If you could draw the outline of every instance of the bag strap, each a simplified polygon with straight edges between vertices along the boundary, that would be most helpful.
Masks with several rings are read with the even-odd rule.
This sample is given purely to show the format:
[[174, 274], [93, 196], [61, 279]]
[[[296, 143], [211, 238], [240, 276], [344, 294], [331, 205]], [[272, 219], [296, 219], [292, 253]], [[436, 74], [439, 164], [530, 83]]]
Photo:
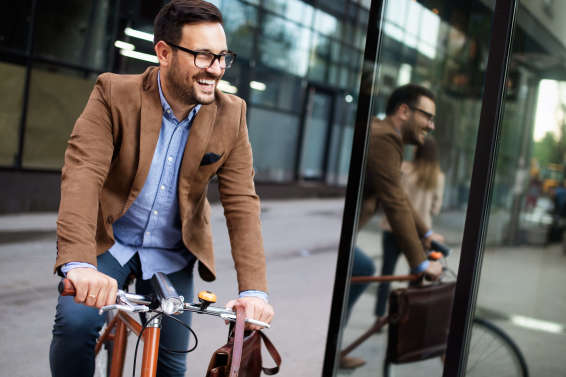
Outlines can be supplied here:
[[276, 364], [276, 366], [271, 368], [262, 367], [263, 372], [267, 375], [273, 375], [278, 373], [281, 362], [281, 357], [277, 350], [266, 335], [262, 331], [258, 331], [262, 339], [267, 350]]
[[244, 308], [240, 306], [236, 306], [236, 322], [234, 334], [234, 341], [232, 359], [231, 361], [229, 377], [237, 377], [238, 375], [241, 362], [243, 345], [243, 341], [245, 320], [245, 312]]

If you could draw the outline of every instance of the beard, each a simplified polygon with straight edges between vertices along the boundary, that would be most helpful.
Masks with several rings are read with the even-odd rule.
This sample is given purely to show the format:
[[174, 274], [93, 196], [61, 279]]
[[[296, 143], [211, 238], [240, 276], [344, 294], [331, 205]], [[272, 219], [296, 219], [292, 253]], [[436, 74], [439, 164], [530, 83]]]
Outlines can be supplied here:
[[[207, 105], [215, 101], [215, 93], [210, 94], [200, 93], [194, 85], [189, 85], [185, 84], [184, 77], [179, 68], [179, 64], [175, 56], [174, 57], [168, 74], [165, 78], [168, 87], [174, 97], [178, 100], [187, 105], [202, 104]], [[212, 79], [216, 80], [217, 78], [205, 73], [194, 77], [195, 81], [199, 78]]]

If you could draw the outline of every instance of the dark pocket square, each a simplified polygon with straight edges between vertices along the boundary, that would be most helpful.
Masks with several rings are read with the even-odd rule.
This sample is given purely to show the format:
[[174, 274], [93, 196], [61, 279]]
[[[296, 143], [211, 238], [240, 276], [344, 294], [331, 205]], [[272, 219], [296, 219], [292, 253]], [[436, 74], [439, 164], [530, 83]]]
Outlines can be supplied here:
[[220, 155], [213, 153], [206, 153], [203, 157], [201, 161], [200, 166], [212, 164], [218, 161], [222, 156], [222, 154]]

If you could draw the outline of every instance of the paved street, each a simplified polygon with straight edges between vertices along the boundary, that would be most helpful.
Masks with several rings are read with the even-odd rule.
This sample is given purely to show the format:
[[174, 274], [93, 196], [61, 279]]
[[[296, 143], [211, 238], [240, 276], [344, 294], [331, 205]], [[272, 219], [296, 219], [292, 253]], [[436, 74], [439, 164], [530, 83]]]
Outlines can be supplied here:
[[[280, 376], [320, 376], [334, 279], [337, 244], [339, 239], [343, 201], [339, 199], [310, 200], [264, 201], [262, 215], [271, 297], [277, 313], [272, 328], [266, 331], [284, 357]], [[0, 303], [4, 309], [0, 313], [0, 375], [14, 377], [49, 376], [48, 353], [58, 280], [51, 272], [55, 251], [55, 213], [0, 216]], [[487, 248], [478, 302], [480, 307], [487, 308], [497, 313], [517, 314], [558, 324], [566, 323], [566, 295], [563, 290], [566, 259], [558, 244], [547, 247]], [[533, 376], [565, 376], [563, 356], [566, 352], [566, 336], [564, 328], [557, 333], [523, 328], [505, 321], [497, 321], [514, 338], [526, 355]], [[214, 205], [212, 214], [219, 280], [211, 284], [196, 280], [196, 290], [208, 289], [216, 292], [221, 304], [236, 294], [235, 280], [221, 206]], [[226, 329], [222, 321], [215, 318], [194, 317], [193, 327], [199, 337], [199, 348], [189, 356], [191, 376], [203, 375], [213, 350], [225, 342]], [[365, 376], [380, 376], [385, 335], [375, 335], [352, 354], [366, 358], [369, 365], [354, 372], [342, 371], [340, 375]], [[346, 342], [356, 337], [372, 323], [375, 287], [371, 287], [362, 297], [356, 307], [344, 336]], [[457, 270], [463, 213], [446, 213], [438, 222], [438, 230], [445, 234], [455, 252], [448, 263]], [[377, 219], [360, 234], [359, 245], [372, 256], [379, 268], [381, 257]], [[429, 362], [412, 368], [411, 375], [440, 376], [439, 365]], [[131, 359], [126, 362], [126, 375], [130, 375]], [[398, 266], [398, 273], [406, 268], [401, 261]], [[130, 348], [135, 343], [131, 337]]]
[[[276, 311], [273, 327], [265, 332], [281, 352], [283, 360], [280, 376], [318, 376], [321, 372], [333, 283], [343, 200], [264, 201], [262, 218], [271, 298]], [[0, 216], [0, 303], [4, 309], [0, 312], [0, 375], [14, 377], [49, 376], [48, 353], [52, 323], [57, 294], [56, 289], [58, 279], [52, 273], [55, 251], [55, 214]], [[235, 296], [237, 290], [225, 224], [221, 207], [214, 205], [212, 214], [217, 262], [218, 280], [211, 284], [195, 279], [196, 290], [208, 289], [216, 293], [221, 304]], [[226, 328], [222, 320], [200, 316], [193, 319], [193, 327], [199, 338], [199, 348], [188, 357], [192, 376], [204, 375], [213, 350], [225, 343]], [[131, 375], [131, 359], [126, 362], [126, 375]], [[134, 339], [130, 337], [129, 345], [133, 348]]]

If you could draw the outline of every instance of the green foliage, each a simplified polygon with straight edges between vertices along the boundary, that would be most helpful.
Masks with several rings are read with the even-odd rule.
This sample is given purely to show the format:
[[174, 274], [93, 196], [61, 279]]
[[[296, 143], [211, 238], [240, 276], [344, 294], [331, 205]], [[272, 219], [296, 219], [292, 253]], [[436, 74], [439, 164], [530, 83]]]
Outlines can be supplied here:
[[564, 144], [560, 139], [559, 141], [553, 132], [547, 132], [544, 137], [540, 140], [534, 143], [533, 157], [536, 158], [541, 166], [545, 166], [551, 163], [561, 164], [563, 162], [564, 154]]

